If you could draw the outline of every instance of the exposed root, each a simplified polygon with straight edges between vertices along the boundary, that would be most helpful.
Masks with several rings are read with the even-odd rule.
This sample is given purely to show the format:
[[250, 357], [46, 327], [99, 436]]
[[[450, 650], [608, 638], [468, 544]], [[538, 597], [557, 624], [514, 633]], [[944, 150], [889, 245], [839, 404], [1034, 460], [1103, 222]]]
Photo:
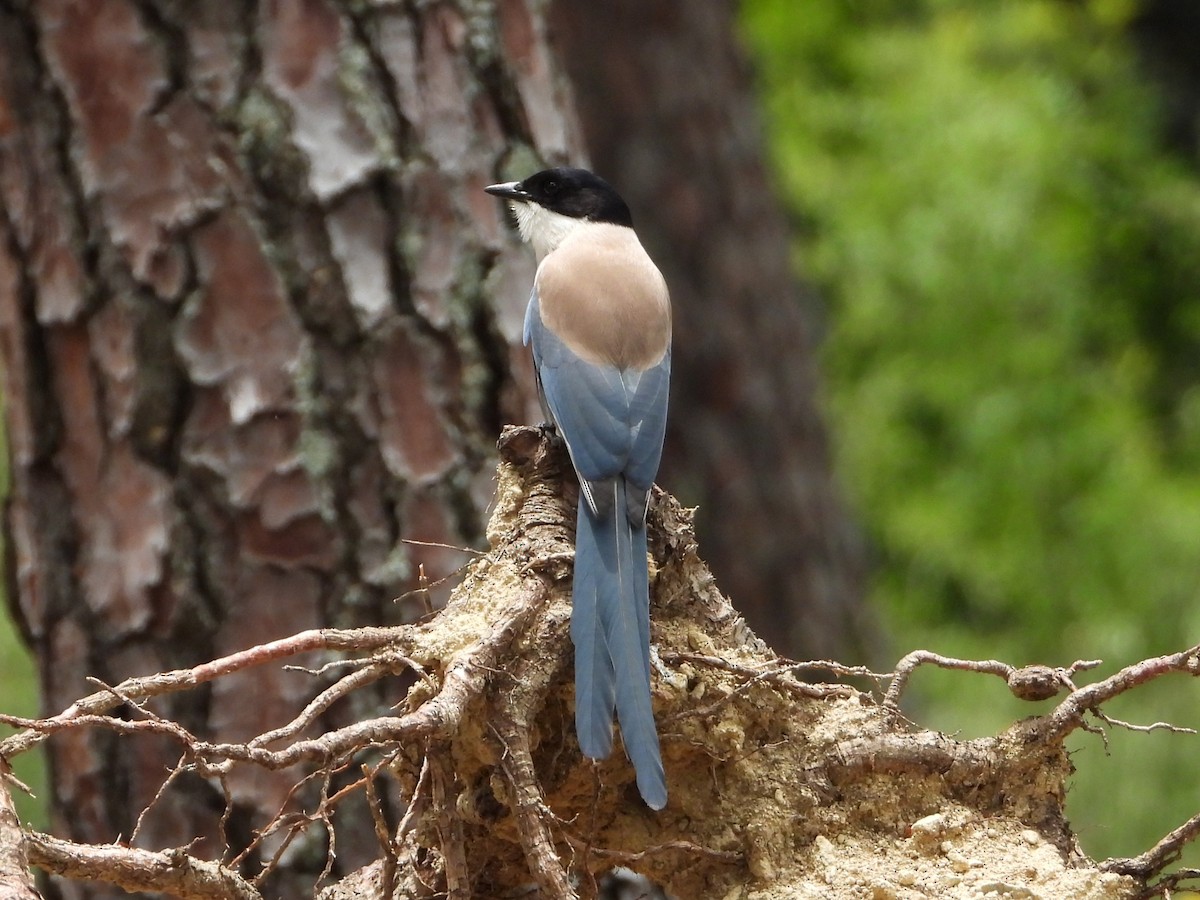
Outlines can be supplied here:
[[[352, 796], [368, 804], [379, 861], [320, 890], [320, 897], [500, 896], [533, 884], [544, 897], [593, 896], [597, 875], [619, 863], [648, 875], [681, 897], [747, 897], [961, 896], [949, 889], [1022, 888], [1037, 871], [1036, 893], [1059, 898], [1127, 898], [1170, 890], [1186, 873], [1166, 871], [1200, 829], [1197, 816], [1140, 857], [1094, 865], [1079, 853], [1062, 811], [1070, 765], [1062, 742], [1074, 729], [1124, 725], [1100, 709], [1109, 699], [1168, 673], [1200, 674], [1200, 648], [1137, 663], [1097, 683], [1077, 688], [1073, 679], [1094, 661], [1059, 668], [952, 659], [921, 650], [908, 655], [887, 676], [829, 661], [781, 660], [756, 638], [715, 586], [696, 549], [690, 511], [656, 490], [650, 516], [655, 663], [654, 700], [670, 794], [668, 808], [656, 814], [640, 803], [631, 768], [620, 750], [599, 764], [582, 758], [573, 735], [569, 593], [575, 488], [561, 452], [537, 429], [509, 429], [504, 437], [490, 552], [471, 563], [445, 609], [422, 623], [397, 628], [307, 632], [197, 667], [108, 685], [47, 720], [0, 719], [24, 730], [0, 743], [0, 761], [72, 728], [106, 728], [119, 735], [154, 735], [180, 746], [181, 757], [159, 794], [171, 792], [180, 774], [196, 772], [218, 783], [232, 808], [226, 776], [237, 766], [296, 770], [296, 787], [277, 815], [247, 844], [150, 852], [122, 846], [83, 848], [30, 832], [16, 839], [35, 865], [72, 875], [188, 897], [257, 898], [257, 882], [301, 834], [325, 841], [332, 866], [338, 807]], [[315, 676], [347, 669], [287, 722], [242, 744], [210, 742], [151, 712], [144, 701], [256, 666], [288, 663], [315, 650], [324, 656], [308, 672]], [[995, 737], [966, 741], [912, 728], [894, 708], [915, 669], [929, 664], [1004, 677], [1018, 697], [1065, 696], [1049, 714], [1021, 721]], [[412, 685], [398, 709], [312, 737], [324, 713], [372, 682], [402, 676]], [[807, 684], [802, 677], [811, 671], [888, 683], [882, 703], [846, 683]]]

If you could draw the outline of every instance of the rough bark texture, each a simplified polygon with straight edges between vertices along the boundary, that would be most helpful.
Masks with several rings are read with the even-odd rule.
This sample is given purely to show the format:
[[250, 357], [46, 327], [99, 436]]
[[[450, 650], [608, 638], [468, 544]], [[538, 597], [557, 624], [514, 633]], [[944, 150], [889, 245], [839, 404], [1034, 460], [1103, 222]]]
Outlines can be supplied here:
[[42, 900], [35, 888], [19, 820], [6, 782], [11, 770], [6, 760], [0, 758], [0, 900]]
[[[0, 4], [0, 321], [14, 487], [6, 510], [12, 550], [9, 592], [40, 667], [46, 709], [62, 708], [93, 676], [104, 681], [186, 665], [309, 626], [396, 621], [421, 609], [392, 601], [417, 586], [418, 565], [435, 581], [466, 561], [464, 553], [399, 543], [401, 538], [466, 545], [480, 542], [499, 424], [532, 416], [532, 390], [518, 330], [533, 263], [508, 235], [500, 206], [480, 190], [502, 170], [527, 171], [539, 160], [576, 157], [579, 146], [562, 82], [552, 66], [537, 4], [379, 4], [47, 0]], [[79, 733], [51, 748], [56, 831], [98, 842], [128, 835], [174, 757], [154, 742], [134, 742], [120, 752], [104, 735]], [[164, 710], [196, 732], [243, 739], [303, 700], [287, 680], [232, 679]], [[139, 833], [148, 847], [216, 841], [221, 802], [212, 785], [194, 777], [174, 802], [159, 805]], [[244, 837], [283, 803], [287, 781], [263, 774], [235, 786], [239, 805], [225, 827]], [[288, 870], [321, 869], [320, 847], [292, 849]], [[356, 842], [348, 839], [340, 864], [353, 866]], [[276, 891], [291, 897], [285, 872]]]
[[815, 362], [816, 301], [800, 290], [790, 268], [786, 222], [765, 170], [761, 131], [748, 66], [736, 38], [735, 3], [682, 0], [613, 0], [601, 4], [560, 1], [552, 6], [552, 22], [573, 84], [588, 150], [595, 167], [620, 186], [635, 212], [639, 233], [667, 276], [674, 302], [675, 338], [673, 405], [663, 469], [665, 486], [699, 509], [698, 527], [716, 578], [754, 627], [773, 647], [795, 655], [862, 659], [878, 650], [861, 605], [865, 555], [830, 472], [827, 438], [818, 410]]
[[[13, 482], [7, 505], [9, 599], [39, 663], [45, 709], [60, 710], [97, 678], [105, 682], [188, 665], [312, 626], [398, 622], [422, 612], [411, 591], [456, 570], [466, 554], [402, 541], [480, 544], [500, 423], [536, 419], [529, 361], [518, 337], [533, 266], [483, 185], [587, 156], [540, 3], [525, 0], [416, 4], [288, 0], [193, 3], [175, 0], [2, 0], [0, 11], [0, 337]], [[784, 268], [786, 242], [756, 161], [758, 142], [725, 8], [716, 14], [671, 19], [662, 40], [696, 39], [717, 55], [702, 88], [713, 93], [706, 109], [685, 103], [679, 144], [637, 128], [643, 154], [673, 159], [677, 177], [609, 158], [597, 139], [593, 156], [629, 194], [674, 286], [679, 317], [675, 410], [693, 423], [674, 432], [664, 474], [685, 495], [730, 516], [724, 572], [741, 601], [799, 624], [771, 634], [796, 647], [795, 634], [828, 634], [846, 621], [829, 604], [855, 598], [855, 566], [812, 416], [810, 361]], [[176, 756], [162, 743], [77, 730], [51, 745], [55, 831], [86, 842], [128, 837]], [[224, 832], [236, 846], [280, 809], [291, 781], [262, 772], [232, 779], [236, 807], [223, 824], [224, 797], [211, 780], [187, 775], [140, 825], [138, 845], [220, 847]], [[293, 679], [233, 677], [158, 707], [193, 731], [220, 740], [243, 740], [288, 717], [306, 698]], [[288, 897], [325, 863], [320, 840], [292, 844], [268, 892]], [[695, 129], [721, 105], [723, 79], [731, 79], [726, 149], [707, 157]], [[399, 695], [397, 687], [356, 693], [356, 704], [323, 717], [325, 728], [373, 714]], [[373, 826], [363, 810], [347, 816], [337, 867], [353, 868]], [[704, 238], [712, 198], [738, 198], [731, 230]], [[623, 128], [636, 122], [621, 71], [598, 69], [613, 81]], [[641, 122], [666, 114], [679, 90], [644, 106]], [[737, 258], [749, 252], [767, 273], [761, 286]], [[630, 30], [631, 60], [645, 62], [644, 35]], [[645, 190], [671, 184], [671, 203], [658, 205]], [[62, 897], [86, 896], [78, 884], [61, 884]]]

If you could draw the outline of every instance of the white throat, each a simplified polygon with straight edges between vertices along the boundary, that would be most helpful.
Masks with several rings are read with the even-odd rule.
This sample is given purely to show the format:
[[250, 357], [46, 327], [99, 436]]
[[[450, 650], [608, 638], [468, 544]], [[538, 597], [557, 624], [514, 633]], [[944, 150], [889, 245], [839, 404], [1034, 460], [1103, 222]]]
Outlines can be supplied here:
[[512, 202], [512, 207], [522, 239], [532, 245], [538, 263], [554, 250], [571, 234], [581, 227], [591, 224], [588, 220], [569, 217], [546, 209], [538, 204], [530, 202]]

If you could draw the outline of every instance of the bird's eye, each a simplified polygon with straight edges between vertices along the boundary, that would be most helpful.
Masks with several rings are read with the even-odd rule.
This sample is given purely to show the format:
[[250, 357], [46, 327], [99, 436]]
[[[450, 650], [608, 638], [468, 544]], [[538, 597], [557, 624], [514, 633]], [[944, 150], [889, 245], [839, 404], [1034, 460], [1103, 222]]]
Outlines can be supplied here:
[[561, 186], [559, 181], [552, 179], [546, 182], [543, 187], [544, 193], [550, 196], [556, 195], [559, 191]]

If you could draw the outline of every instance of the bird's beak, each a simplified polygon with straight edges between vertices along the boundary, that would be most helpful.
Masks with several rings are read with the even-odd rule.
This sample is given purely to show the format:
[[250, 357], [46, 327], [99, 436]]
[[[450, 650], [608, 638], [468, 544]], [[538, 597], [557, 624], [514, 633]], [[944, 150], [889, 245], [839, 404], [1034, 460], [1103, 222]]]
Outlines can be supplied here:
[[490, 185], [483, 189], [488, 193], [503, 198], [514, 201], [523, 202], [529, 202], [533, 199], [523, 188], [521, 182], [509, 182]]

